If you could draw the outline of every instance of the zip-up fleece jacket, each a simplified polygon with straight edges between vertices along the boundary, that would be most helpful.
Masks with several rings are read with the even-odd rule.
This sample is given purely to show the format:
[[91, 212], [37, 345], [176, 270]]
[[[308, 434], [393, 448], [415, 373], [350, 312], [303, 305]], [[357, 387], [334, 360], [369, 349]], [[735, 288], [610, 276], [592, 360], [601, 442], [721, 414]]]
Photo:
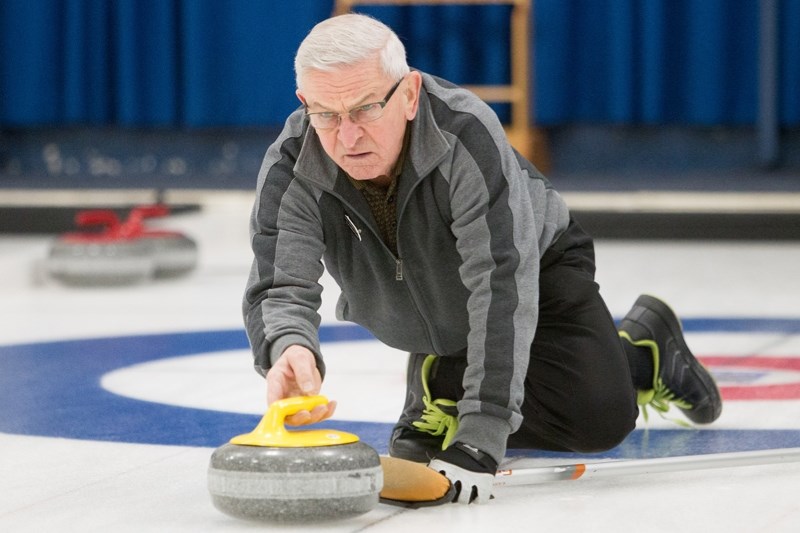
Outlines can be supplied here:
[[403, 351], [467, 357], [463, 398], [458, 402], [459, 426], [455, 439], [486, 452], [498, 462], [504, 457], [508, 435], [520, 427], [523, 386], [538, 318], [538, 278], [540, 257], [567, 227], [570, 215], [562, 199], [535, 167], [513, 150], [495, 113], [474, 94], [424, 72], [417, 117], [408, 123], [409, 145], [397, 186], [397, 256], [383, 242], [366, 200], [324, 150], [300, 108], [290, 115], [280, 136], [268, 149], [260, 171], [250, 228], [251, 244], [255, 255], [243, 304], [245, 323], [257, 370], [264, 375], [289, 345], [300, 344], [314, 351], [321, 374], [325, 372], [318, 334], [322, 286], [318, 283], [325, 267], [342, 290], [336, 309], [337, 318], [362, 325], [385, 344]]

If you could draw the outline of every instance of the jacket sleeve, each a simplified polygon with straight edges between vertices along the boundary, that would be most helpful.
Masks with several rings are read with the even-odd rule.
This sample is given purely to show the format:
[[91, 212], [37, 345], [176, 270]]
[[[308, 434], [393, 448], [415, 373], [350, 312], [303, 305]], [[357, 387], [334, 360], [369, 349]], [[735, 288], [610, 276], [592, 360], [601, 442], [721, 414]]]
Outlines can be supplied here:
[[323, 272], [322, 257], [324, 246], [318, 206], [311, 191], [294, 178], [293, 167], [302, 144], [305, 132], [299, 112], [289, 117], [283, 131], [267, 152], [259, 174], [256, 198], [250, 218], [250, 240], [254, 257], [243, 301], [243, 312], [246, 331], [253, 354], [255, 370], [264, 376], [288, 346], [298, 344], [309, 348], [316, 356], [318, 369], [324, 378], [325, 369], [321, 354], [318, 332], [320, 322], [319, 311], [322, 289], [319, 280]]
[[452, 226], [462, 260], [461, 278], [470, 293], [468, 301], [469, 331], [467, 342], [467, 367], [464, 378], [465, 395], [458, 405], [460, 424], [456, 438], [486, 452], [499, 462], [503, 458], [508, 435], [519, 427], [522, 420], [521, 407], [524, 396], [524, 382], [538, 317], [539, 235], [541, 231], [536, 214], [536, 196], [546, 194], [539, 178], [530, 174], [506, 140], [501, 125], [489, 115], [480, 120], [473, 120], [468, 130], [461, 131], [455, 139], [453, 166], [450, 171]]

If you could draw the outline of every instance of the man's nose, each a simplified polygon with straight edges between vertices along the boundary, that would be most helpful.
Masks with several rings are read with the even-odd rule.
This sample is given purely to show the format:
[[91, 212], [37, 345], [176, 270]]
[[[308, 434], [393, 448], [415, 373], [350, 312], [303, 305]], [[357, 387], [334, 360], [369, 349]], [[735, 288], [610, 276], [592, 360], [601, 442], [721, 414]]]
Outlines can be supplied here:
[[354, 146], [363, 133], [361, 126], [353, 122], [347, 114], [341, 117], [337, 135], [340, 141], [344, 146], [349, 148]]

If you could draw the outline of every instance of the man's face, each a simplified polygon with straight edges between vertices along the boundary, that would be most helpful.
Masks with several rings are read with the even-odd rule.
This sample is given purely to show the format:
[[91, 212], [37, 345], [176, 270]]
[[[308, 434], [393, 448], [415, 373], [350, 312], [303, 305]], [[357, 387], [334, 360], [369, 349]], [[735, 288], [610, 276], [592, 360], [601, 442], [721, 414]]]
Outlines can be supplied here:
[[324, 112], [342, 113], [338, 126], [328, 129], [317, 129], [317, 134], [326, 153], [353, 178], [359, 180], [369, 180], [382, 175], [388, 175], [395, 164], [401, 151], [407, 121], [413, 119], [416, 114], [421, 78], [417, 72], [412, 72], [403, 80], [387, 103], [380, 118], [366, 123], [353, 123], [347, 113], [354, 108], [383, 100], [387, 93], [398, 80], [388, 78], [381, 70], [377, 60], [367, 60], [355, 65], [345, 66], [329, 72], [310, 70], [304, 76], [302, 82], [303, 88], [296, 93], [309, 113]]

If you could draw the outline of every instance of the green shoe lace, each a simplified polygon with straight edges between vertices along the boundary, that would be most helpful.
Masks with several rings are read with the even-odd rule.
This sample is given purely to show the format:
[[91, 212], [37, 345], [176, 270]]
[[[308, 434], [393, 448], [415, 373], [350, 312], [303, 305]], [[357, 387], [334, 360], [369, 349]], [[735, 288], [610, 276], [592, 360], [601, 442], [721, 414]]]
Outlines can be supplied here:
[[437, 357], [434, 355], [428, 355], [423, 362], [421, 374], [424, 393], [422, 400], [425, 406], [420, 421], [416, 421], [412, 423], [417, 429], [435, 436], [445, 435], [442, 444], [442, 450], [446, 449], [449, 445], [454, 437], [458, 428], [458, 417], [449, 413], [442, 408], [449, 408], [455, 411], [457, 402], [449, 399], [439, 399], [431, 400], [431, 396], [428, 384], [428, 378], [431, 366]]
[[637, 403], [641, 408], [645, 423], [649, 421], [649, 417], [648, 406], [653, 409], [664, 419], [669, 420], [679, 425], [686, 427], [692, 427], [688, 423], [682, 420], [665, 416], [672, 404], [683, 409], [691, 409], [692, 405], [684, 400], [676, 397], [674, 393], [665, 385], [659, 375], [660, 354], [658, 346], [656, 342], [652, 340], [646, 340], [634, 341], [626, 331], [620, 331], [619, 335], [633, 345], [639, 347], [646, 347], [650, 349], [653, 354], [654, 366], [654, 371], [653, 388], [648, 390], [641, 390], [637, 391]]

